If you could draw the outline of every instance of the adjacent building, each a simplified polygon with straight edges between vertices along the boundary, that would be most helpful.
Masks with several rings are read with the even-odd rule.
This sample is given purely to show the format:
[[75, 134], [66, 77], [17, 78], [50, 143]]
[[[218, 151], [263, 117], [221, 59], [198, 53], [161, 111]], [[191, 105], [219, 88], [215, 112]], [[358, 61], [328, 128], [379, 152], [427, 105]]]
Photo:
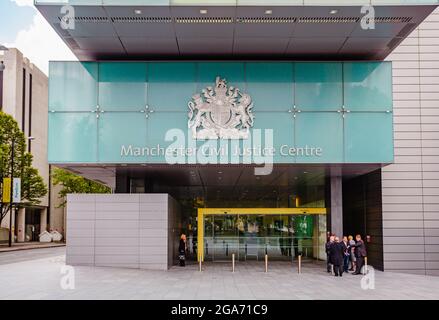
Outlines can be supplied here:
[[[50, 168], [47, 157], [47, 139], [48, 81], [48, 77], [25, 57], [20, 51], [14, 48], [0, 51], [0, 63], [4, 66], [4, 70], [0, 72], [0, 106], [2, 111], [13, 116], [26, 138], [32, 137], [27, 140], [27, 149], [33, 156], [33, 166], [38, 169], [39, 173], [48, 187], [49, 192], [38, 205], [21, 208], [14, 214], [13, 220], [14, 241], [22, 242], [29, 241], [39, 241], [38, 237], [41, 232], [47, 230], [57, 230], [62, 233], [64, 229], [63, 208], [57, 208], [58, 197], [50, 182]], [[4, 242], [8, 241], [9, 215], [3, 219], [1, 226], [3, 230], [0, 241]]]
[[[378, 269], [434, 275], [439, 274], [438, 111], [438, 26], [437, 1], [316, 1], [310, 0], [282, 1], [266, 4], [259, 1], [130, 1], [69, 1], [61, 3], [38, 0], [36, 6], [81, 62], [51, 62], [49, 74], [48, 124], [48, 162], [111, 186], [116, 192], [111, 195], [75, 195], [68, 198], [67, 229], [67, 261], [72, 264], [167, 269], [175, 256], [174, 245], [179, 232], [187, 233], [194, 260], [228, 261], [234, 252], [238, 260], [261, 259], [266, 253], [274, 260], [290, 260], [301, 254], [306, 259], [325, 259], [324, 244], [328, 234], [361, 234], [367, 242], [369, 263]], [[65, 20], [66, 8], [71, 16]]]

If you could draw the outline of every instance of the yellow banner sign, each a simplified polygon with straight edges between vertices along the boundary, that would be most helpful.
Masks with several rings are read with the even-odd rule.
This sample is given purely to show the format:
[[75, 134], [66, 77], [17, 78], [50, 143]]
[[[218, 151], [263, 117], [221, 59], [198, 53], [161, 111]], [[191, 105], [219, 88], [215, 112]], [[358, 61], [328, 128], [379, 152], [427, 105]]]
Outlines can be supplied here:
[[11, 178], [3, 178], [3, 186], [2, 191], [3, 189], [2, 198], [2, 202], [5, 203], [10, 203], [11, 193]]

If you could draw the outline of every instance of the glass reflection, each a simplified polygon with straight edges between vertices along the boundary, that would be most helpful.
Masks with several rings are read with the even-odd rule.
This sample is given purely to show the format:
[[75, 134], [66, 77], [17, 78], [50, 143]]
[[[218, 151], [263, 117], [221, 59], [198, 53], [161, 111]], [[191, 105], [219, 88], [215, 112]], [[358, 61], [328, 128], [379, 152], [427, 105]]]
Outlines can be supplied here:
[[246, 215], [214, 215], [205, 217], [205, 259], [215, 261], [230, 260], [234, 252], [237, 260], [263, 260], [266, 253], [273, 260], [291, 260], [301, 254], [304, 258], [325, 260], [324, 248], [326, 229], [326, 215], [294, 214], [289, 215], [253, 214]]

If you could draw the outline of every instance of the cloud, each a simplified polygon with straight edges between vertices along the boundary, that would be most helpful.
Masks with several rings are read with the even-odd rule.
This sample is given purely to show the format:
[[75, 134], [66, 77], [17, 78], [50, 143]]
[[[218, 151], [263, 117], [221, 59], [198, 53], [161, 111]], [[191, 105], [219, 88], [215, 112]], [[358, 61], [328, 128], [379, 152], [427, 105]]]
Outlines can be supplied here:
[[[45, 73], [48, 74], [48, 62], [52, 60], [77, 60], [77, 59], [66, 45], [39, 12], [36, 12], [30, 25], [26, 28], [18, 32], [16, 38], [12, 43], [6, 44], [7, 47], [19, 49], [27, 58]], [[20, 5], [26, 5], [30, 2], [32, 5], [32, 0], [12, 0]]]
[[10, 1], [15, 3], [19, 6], [28, 6], [33, 7], [34, 3], [33, 5], [34, 0], [10, 0]]

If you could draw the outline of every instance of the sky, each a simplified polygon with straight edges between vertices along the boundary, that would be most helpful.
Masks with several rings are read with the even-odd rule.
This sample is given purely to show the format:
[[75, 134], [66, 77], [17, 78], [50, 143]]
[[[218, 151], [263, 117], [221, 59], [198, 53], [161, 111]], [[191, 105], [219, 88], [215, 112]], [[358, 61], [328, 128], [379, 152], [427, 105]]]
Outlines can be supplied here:
[[48, 62], [56, 60], [78, 60], [71, 51], [36, 9], [33, 4], [33, 0], [0, 0], [0, 44], [12, 48], [17, 48], [33, 63], [45, 73], [48, 74]]

